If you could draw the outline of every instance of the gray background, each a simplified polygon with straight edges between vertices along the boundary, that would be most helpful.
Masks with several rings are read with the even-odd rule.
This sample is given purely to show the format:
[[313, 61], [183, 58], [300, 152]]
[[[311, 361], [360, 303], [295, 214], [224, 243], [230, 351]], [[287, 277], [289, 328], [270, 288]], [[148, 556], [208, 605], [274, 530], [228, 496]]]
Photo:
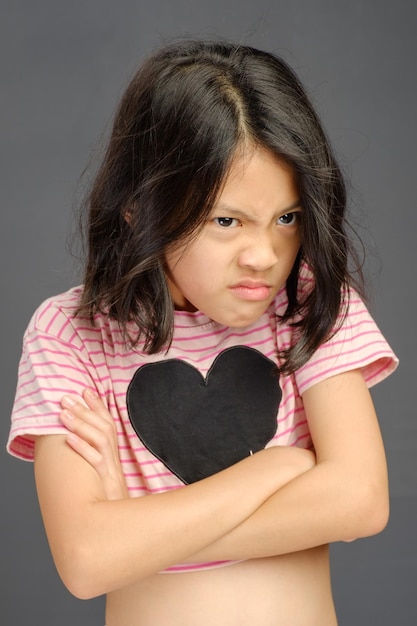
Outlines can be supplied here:
[[42, 528], [33, 484], [32, 465], [9, 457], [4, 451], [23, 333], [30, 316], [42, 300], [78, 282], [77, 264], [68, 251], [68, 237], [74, 226], [73, 212], [79, 199], [78, 179], [112, 114], [118, 98], [142, 55], [170, 36], [185, 34], [226, 36], [282, 54], [298, 72], [316, 104], [347, 174], [351, 181], [350, 204], [368, 248], [367, 274], [370, 280], [371, 309], [402, 362], [398, 372], [373, 391], [387, 450], [391, 481], [392, 514], [388, 529], [378, 537], [332, 547], [334, 592], [341, 626], [406, 626], [417, 624], [416, 450], [417, 427], [411, 393], [415, 384], [416, 320], [415, 265], [412, 248], [416, 230], [415, 196], [417, 128], [416, 39], [417, 11], [414, 1], [338, 0], [217, 0], [89, 1], [17, 0], [0, 6], [1, 122], [1, 318], [2, 340], [1, 363], [1, 472], [0, 565], [3, 581], [0, 590], [0, 623], [5, 626], [103, 625], [103, 600], [79, 601], [69, 596], [54, 571]]

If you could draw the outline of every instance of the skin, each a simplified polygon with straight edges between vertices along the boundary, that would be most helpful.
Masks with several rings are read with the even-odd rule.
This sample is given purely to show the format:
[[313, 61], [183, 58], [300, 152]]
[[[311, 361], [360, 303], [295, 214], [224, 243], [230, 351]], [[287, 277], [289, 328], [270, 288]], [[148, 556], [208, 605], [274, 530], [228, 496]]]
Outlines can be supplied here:
[[[373, 405], [360, 371], [354, 371], [329, 378], [306, 391], [303, 400], [316, 454], [293, 447], [276, 447], [263, 450], [218, 474], [178, 490], [140, 498], [129, 498], [117, 452], [114, 423], [100, 399], [87, 389], [82, 399], [65, 397], [61, 417], [70, 434], [37, 438], [35, 449], [35, 474], [42, 515], [56, 566], [67, 588], [80, 599], [107, 593], [106, 626], [146, 626], [153, 624], [177, 626], [244, 626], [248, 624], [307, 626], [335, 626], [336, 620], [331, 593], [327, 543], [372, 535], [384, 529], [388, 516], [388, 489], [384, 450]], [[167, 254], [168, 282], [176, 308], [201, 311], [223, 324], [243, 327], [254, 322], [267, 307], [288, 276], [300, 247], [300, 207], [295, 178], [290, 169], [265, 150], [255, 149], [235, 159], [210, 221], [190, 244]], [[216, 570], [173, 575], [157, 574], [171, 564], [222, 559], [242, 561]]]

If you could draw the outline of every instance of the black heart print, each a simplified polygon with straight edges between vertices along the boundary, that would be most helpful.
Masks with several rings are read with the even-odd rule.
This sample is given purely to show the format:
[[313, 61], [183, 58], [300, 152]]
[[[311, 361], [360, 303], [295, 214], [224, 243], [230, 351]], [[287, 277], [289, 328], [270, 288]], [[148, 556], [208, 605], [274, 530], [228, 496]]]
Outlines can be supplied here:
[[172, 472], [186, 484], [192, 483], [222, 470], [263, 448], [276, 433], [278, 409], [282, 394], [279, 384], [278, 368], [272, 361], [256, 350], [243, 346], [236, 346], [221, 352], [214, 361], [205, 379], [195, 367], [176, 358], [144, 365], [134, 375], [127, 392], [127, 404], [130, 421], [136, 433], [148, 450], [155, 456]]

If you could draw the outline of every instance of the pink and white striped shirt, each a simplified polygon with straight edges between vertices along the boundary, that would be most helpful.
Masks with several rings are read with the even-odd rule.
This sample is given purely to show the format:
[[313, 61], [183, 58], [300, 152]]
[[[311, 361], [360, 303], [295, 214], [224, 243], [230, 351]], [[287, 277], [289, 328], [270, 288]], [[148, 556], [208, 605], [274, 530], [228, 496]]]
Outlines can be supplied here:
[[[9, 453], [30, 462], [34, 455], [34, 439], [37, 435], [63, 434], [67, 431], [59, 420], [60, 402], [64, 394], [78, 395], [87, 387], [94, 388], [105, 401], [117, 427], [119, 453], [130, 495], [134, 497], [162, 492], [181, 487], [185, 484], [158, 458], [140, 440], [129, 418], [127, 403], [128, 388], [136, 372], [144, 365], [172, 359], [183, 361], [193, 366], [205, 377], [217, 356], [224, 351], [235, 346], [248, 346], [278, 364], [278, 353], [291, 344], [293, 331], [289, 325], [278, 323], [276, 314], [284, 313], [287, 303], [285, 289], [280, 291], [271, 307], [253, 325], [243, 328], [230, 328], [219, 325], [201, 313], [175, 311], [175, 328], [172, 344], [166, 353], [147, 355], [126, 345], [117, 322], [98, 314], [93, 327], [87, 318], [74, 315], [82, 287], [76, 287], [43, 303], [34, 314], [25, 333], [11, 426], [7, 447]], [[380, 381], [396, 368], [398, 361], [360, 298], [352, 292], [348, 314], [336, 334], [319, 348], [305, 365], [293, 374], [279, 378], [282, 395], [276, 419], [276, 432], [266, 445], [311, 447], [312, 443], [301, 396], [311, 386], [333, 375], [360, 368], [369, 387]], [[190, 571], [220, 566], [223, 562], [173, 566], [168, 572]], [[305, 274], [300, 289], [307, 289], [311, 279]]]

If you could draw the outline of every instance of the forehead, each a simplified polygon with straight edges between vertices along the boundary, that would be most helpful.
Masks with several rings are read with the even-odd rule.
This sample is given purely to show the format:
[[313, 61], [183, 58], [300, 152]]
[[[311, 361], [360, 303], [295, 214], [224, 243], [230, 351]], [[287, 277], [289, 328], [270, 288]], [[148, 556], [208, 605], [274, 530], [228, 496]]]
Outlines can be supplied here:
[[295, 173], [292, 167], [273, 153], [263, 148], [256, 147], [249, 150], [238, 152], [232, 161], [223, 185], [213, 210], [225, 210], [241, 212], [260, 217], [267, 211], [276, 212], [293, 209], [299, 206], [299, 193]]

